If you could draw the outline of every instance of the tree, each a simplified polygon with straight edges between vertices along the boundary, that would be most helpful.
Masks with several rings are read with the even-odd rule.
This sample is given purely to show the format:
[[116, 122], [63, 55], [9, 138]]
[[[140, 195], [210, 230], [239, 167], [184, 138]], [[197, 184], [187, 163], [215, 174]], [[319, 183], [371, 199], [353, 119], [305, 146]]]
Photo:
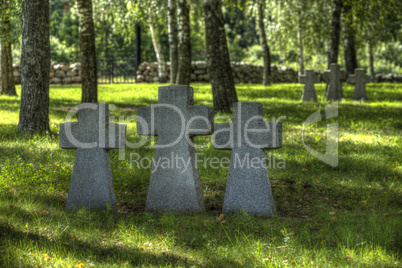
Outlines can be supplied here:
[[301, 15], [301, 11], [299, 8], [298, 13], [298, 20], [297, 35], [299, 51], [298, 57], [299, 65], [299, 75], [303, 75], [305, 73], [304, 68], [304, 55], [303, 40], [302, 21]]
[[354, 15], [355, 23], [359, 25], [359, 29], [358, 36], [363, 40], [367, 42], [368, 50], [368, 55], [371, 81], [375, 82], [374, 55], [375, 48], [383, 43], [387, 43], [395, 41], [398, 39], [398, 32], [401, 33], [402, 21], [402, 17], [399, 12], [402, 8], [402, 2], [398, 0], [381, 1], [371, 0], [370, 1], [364, 0], [343, 0], [352, 7], [351, 11]]
[[149, 27], [152, 39], [154, 46], [155, 53], [157, 58], [158, 66], [158, 72], [159, 82], [165, 82], [166, 80], [166, 65], [165, 58], [163, 54], [161, 44], [159, 38], [159, 34], [157, 28], [157, 24], [156, 19], [152, 11], [150, 9], [149, 14]]
[[[290, 39], [293, 47], [297, 47], [298, 52], [299, 74], [300, 75], [304, 74], [304, 32], [307, 31], [309, 24], [307, 20], [306, 22], [306, 17], [313, 17], [311, 14], [307, 16], [309, 12], [312, 8], [311, 7], [313, 0], [309, 1], [305, 1], [299, 0], [296, 1], [292, 0], [283, 0], [279, 1], [275, 1], [278, 3], [281, 10], [276, 14], [282, 17], [275, 19], [280, 22], [280, 27], [282, 28], [282, 32], [286, 34], [286, 38]], [[289, 20], [288, 17], [295, 17], [295, 19]]]
[[96, 59], [95, 36], [94, 25], [93, 21], [92, 0], [77, 0], [77, 4], [79, 16], [80, 48], [81, 55], [82, 89], [82, 103], [95, 103], [98, 101], [97, 96], [97, 66]]
[[373, 39], [369, 39], [368, 42], [368, 47], [369, 59], [370, 77], [371, 82], [375, 82], [375, 73], [374, 64], [373, 47]]
[[265, 6], [265, 0], [257, 0], [257, 18], [259, 31], [261, 48], [262, 48], [263, 58], [263, 85], [269, 85], [271, 81], [270, 77], [271, 73], [271, 63], [269, 46], [268, 45], [266, 35], [264, 21], [264, 11], [266, 7]]
[[[127, 10], [129, 16], [123, 13], [121, 16], [124, 17], [131, 17], [131, 19], [137, 22], [141, 22], [149, 27], [150, 35], [151, 33], [152, 42], [156, 56], [158, 67], [158, 73], [159, 81], [162, 82], [166, 81], [167, 74], [166, 71], [166, 66], [165, 57], [162, 50], [162, 46], [160, 40], [160, 31], [159, 27], [161, 23], [165, 18], [167, 12], [165, 12], [166, 8], [166, 1], [158, 0], [141, 1], [129, 0], [126, 5], [126, 8], [116, 12], [124, 12]], [[127, 25], [122, 25], [122, 27], [127, 27]]]
[[176, 82], [177, 84], [188, 85], [190, 84], [191, 72], [191, 50], [190, 27], [190, 8], [188, 0], [178, 0], [178, 41], [179, 39], [178, 48], [178, 69]]
[[176, 83], [178, 67], [178, 46], [177, 23], [177, 4], [176, 0], [168, 0], [168, 24], [169, 38], [170, 60], [171, 65], [170, 70], [170, 81], [171, 85]]
[[0, 78], [1, 76], [0, 94], [11, 95], [16, 96], [17, 94], [15, 89], [15, 85], [13, 73], [12, 47], [11, 38], [10, 7], [9, 1], [3, 1], [0, 5], [2, 11], [0, 15], [0, 35], [1, 57], [0, 61], [1, 63], [0, 70], [1, 68]]
[[343, 7], [343, 41], [344, 49], [345, 67], [347, 74], [354, 74], [356, 68], [358, 67], [357, 60], [355, 44], [355, 34], [353, 22], [353, 16], [351, 8], [352, 8], [349, 3], [345, 3]]
[[[144, 25], [138, 20], [133, 20], [132, 13], [128, 11], [128, 4], [127, 0], [115, 0], [111, 1], [107, 0], [96, 0], [92, 2], [93, 6], [93, 18], [95, 29], [95, 38], [97, 58], [130, 58], [134, 56], [133, 53], [136, 49], [137, 36], [141, 40], [141, 32], [144, 30], [137, 31]], [[144, 44], [147, 51], [151, 50], [151, 55], [153, 49], [152, 45], [148, 47], [148, 42], [152, 42], [151, 38], [146, 38]], [[141, 53], [140, 57], [144, 56], [143, 51], [138, 51]]]
[[214, 108], [215, 112], [230, 112], [232, 104], [238, 101], [234, 81], [227, 44], [224, 25], [221, 0], [204, 0], [205, 27], [206, 39], [206, 52], [211, 85], [212, 86], [213, 100]]
[[299, 67], [299, 73], [303, 75], [306, 65], [309, 68], [326, 68], [327, 63], [327, 59], [321, 51], [325, 51], [325, 43], [329, 37], [329, 33], [328, 18], [331, 14], [331, 12], [329, 0], [312, 0], [308, 1], [302, 0], [273, 0], [265, 2], [271, 12], [265, 18], [265, 24], [267, 32], [269, 32], [268, 41], [270, 44], [271, 60], [277, 61], [281, 64], [287, 64], [291, 62], [298, 63]]
[[22, 1], [22, 39], [21, 72], [22, 81], [21, 92], [21, 104], [18, 131], [25, 132], [41, 132], [50, 131], [49, 126], [49, 82], [50, 60], [49, 23], [49, 1], [37, 0], [31, 0], [29, 1]]
[[330, 64], [333, 63], [338, 63], [339, 46], [340, 36], [340, 18], [342, 10], [343, 3], [342, 0], [333, 0], [332, 20], [331, 24], [331, 28], [330, 47], [328, 61], [327, 67], [330, 68]]

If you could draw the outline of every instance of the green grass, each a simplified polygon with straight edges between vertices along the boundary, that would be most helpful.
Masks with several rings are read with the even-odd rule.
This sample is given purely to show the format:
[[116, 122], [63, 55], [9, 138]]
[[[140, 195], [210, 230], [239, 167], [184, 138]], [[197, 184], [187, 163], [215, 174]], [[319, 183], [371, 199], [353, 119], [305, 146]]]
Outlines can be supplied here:
[[[0, 267], [78, 267], [81, 263], [87, 267], [147, 267], [151, 266], [212, 267], [240, 266], [257, 267], [401, 267], [402, 229], [402, 137], [402, 84], [367, 84], [369, 102], [350, 101], [354, 88], [344, 85], [345, 100], [339, 103], [339, 118], [322, 121], [304, 130], [304, 142], [315, 150], [325, 153], [326, 124], [337, 122], [339, 126], [339, 167], [332, 168], [309, 154], [302, 144], [303, 122], [318, 109], [325, 119], [324, 83], [317, 85], [318, 103], [301, 103], [302, 84], [276, 84], [269, 87], [254, 85], [237, 85], [239, 101], [258, 101], [264, 104], [264, 116], [270, 120], [284, 115], [283, 148], [265, 153], [277, 159], [286, 159], [286, 169], [274, 168], [269, 170], [273, 193], [278, 211], [277, 218], [263, 219], [243, 215], [219, 217], [222, 207], [228, 170], [199, 167], [207, 213], [192, 215], [156, 215], [143, 212], [151, 170], [147, 169], [130, 168], [129, 160], [119, 161], [117, 151], [110, 151], [115, 190], [118, 200], [119, 213], [81, 211], [74, 213], [65, 213], [64, 208], [74, 161], [74, 151], [59, 149], [57, 132], [68, 111], [80, 103], [80, 86], [52, 86], [50, 90], [50, 119], [52, 134], [29, 136], [17, 133], [20, 97], [0, 96]], [[99, 85], [99, 101], [118, 106], [111, 114], [116, 117], [135, 115], [137, 107], [157, 104], [157, 84], [137, 85]], [[194, 84], [196, 104], [212, 106], [211, 86], [205, 84]], [[230, 151], [216, 151], [210, 145], [197, 151], [208, 157], [230, 157]], [[154, 152], [149, 143], [139, 149], [126, 149], [126, 160], [132, 152], [152, 157]], [[135, 121], [128, 122], [128, 141], [138, 141]], [[196, 138], [197, 143], [210, 143], [210, 137]]]

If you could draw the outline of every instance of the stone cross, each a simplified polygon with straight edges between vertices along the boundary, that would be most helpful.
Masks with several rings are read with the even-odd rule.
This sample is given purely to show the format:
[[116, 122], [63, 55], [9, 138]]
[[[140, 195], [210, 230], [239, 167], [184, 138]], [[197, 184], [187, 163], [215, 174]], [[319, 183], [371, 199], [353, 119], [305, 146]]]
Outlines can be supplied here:
[[109, 208], [115, 212], [117, 209], [113, 181], [108, 150], [115, 149], [125, 148], [126, 140], [126, 125], [121, 125], [114, 123], [109, 123], [108, 112], [108, 105], [101, 103], [97, 104], [93, 103], [83, 103], [78, 106], [78, 122], [68, 122], [60, 125], [60, 147], [64, 149], [76, 149], [75, 160], [66, 205], [66, 210], [77, 210], [84, 208], [91, 210], [103, 210]]
[[326, 99], [329, 100], [338, 100], [342, 99], [343, 95], [342, 85], [341, 80], [344, 75], [340, 70], [340, 66], [339, 65], [335, 63], [331, 63], [330, 68], [330, 70], [328, 70], [324, 71], [323, 76], [324, 79], [327, 84], [326, 95]]
[[183, 213], [205, 211], [202, 189], [197, 163], [197, 159], [193, 137], [197, 135], [207, 135], [212, 133], [213, 129], [213, 108], [204, 106], [194, 106], [193, 92], [193, 88], [185, 85], [176, 85], [159, 87], [158, 96], [159, 100], [158, 105], [149, 107], [139, 108], [137, 112], [137, 131], [139, 135], [149, 135], [158, 136], [156, 146], [145, 211], [154, 211]]
[[307, 69], [305, 70], [305, 74], [304, 76], [300, 75], [299, 78], [299, 83], [305, 84], [303, 93], [302, 98], [302, 102], [309, 101], [317, 101], [317, 98], [314, 84], [320, 82], [320, 77], [314, 73], [315, 72], [311, 69]]
[[279, 148], [282, 146], [282, 123], [263, 121], [263, 111], [261, 103], [253, 102], [239, 102], [233, 104], [233, 121], [229, 123], [214, 124], [214, 145], [215, 149], [232, 150], [230, 166], [225, 195], [224, 199], [223, 214], [237, 213], [243, 211], [249, 214], [266, 217], [274, 215], [276, 211], [271, 189], [264, 150]]
[[348, 79], [348, 83], [355, 84], [355, 88], [352, 99], [357, 100], [362, 100], [360, 99], [368, 100], [366, 92], [366, 89], [365, 84], [370, 82], [371, 81], [369, 76], [364, 74], [364, 69], [360, 68], [356, 68], [358, 69], [355, 69], [355, 75], [349, 75]]

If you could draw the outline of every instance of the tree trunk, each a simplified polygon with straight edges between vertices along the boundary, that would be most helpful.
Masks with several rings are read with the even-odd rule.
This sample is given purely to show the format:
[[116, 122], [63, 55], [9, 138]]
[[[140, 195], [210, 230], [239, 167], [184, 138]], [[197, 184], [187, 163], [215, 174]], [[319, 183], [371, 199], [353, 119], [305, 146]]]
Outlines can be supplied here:
[[[325, 40], [325, 47], [327, 59], [327, 66], [330, 66], [330, 42], [331, 44], [330, 38], [328, 39], [327, 37]], [[326, 68], [329, 69], [329, 67]]]
[[22, 87], [21, 88], [21, 104], [18, 131], [27, 132], [42, 132], [49, 131], [49, 83], [50, 61], [49, 23], [49, 1], [37, 0], [31, 0], [27, 1], [22, 1], [22, 41], [21, 68]]
[[0, 91], [0, 95], [4, 94], [5, 95], [15, 96], [17, 95], [15, 87], [15, 83], [14, 79], [13, 70], [12, 51], [12, 47], [11, 42], [6, 40], [1, 40], [1, 74], [0, 78], [1, 82]]
[[328, 69], [330, 68], [330, 64], [333, 63], [338, 63], [339, 46], [340, 34], [340, 17], [343, 3], [342, 0], [334, 0], [333, 3], [332, 21], [331, 26], [331, 32], [330, 47], [328, 63]]
[[159, 82], [166, 82], [166, 64], [162, 50], [159, 38], [159, 34], [156, 28], [156, 25], [152, 10], [150, 10], [149, 13], [150, 21], [149, 19], [149, 24], [151, 36], [156, 56], [158, 65], [158, 74]]
[[369, 57], [370, 75], [371, 82], [375, 82], [375, 73], [374, 64], [373, 47], [373, 42], [374, 41], [370, 40], [368, 42]]
[[221, 0], [204, 0], [205, 27], [206, 41], [206, 52], [208, 64], [210, 80], [212, 88], [214, 108], [215, 112], [230, 112], [232, 104], [238, 101], [234, 81], [227, 44], [224, 25], [224, 21], [222, 11], [222, 5]]
[[177, 84], [188, 85], [190, 84], [191, 72], [191, 51], [190, 28], [190, 9], [189, 5], [188, 0], [178, 0], [178, 37], [179, 41], [178, 46], [178, 69], [176, 82]]
[[105, 58], [109, 58], [110, 57], [109, 54], [109, 37], [110, 33], [109, 28], [106, 22], [105, 21], [103, 25], [104, 27], [104, 47], [105, 51], [104, 52], [104, 56]]
[[92, 0], [77, 0], [78, 11], [79, 19], [80, 43], [82, 72], [82, 103], [97, 103], [97, 65], [96, 60], [95, 37], [93, 18], [92, 4]]
[[267, 43], [267, 41], [264, 23], [264, 11], [265, 7], [263, 3], [263, 0], [258, 0], [257, 15], [260, 39], [260, 44], [262, 49], [263, 57], [263, 85], [269, 85], [271, 82], [270, 76], [271, 72], [270, 63], [270, 54], [269, 47]]
[[348, 75], [354, 74], [355, 70], [358, 66], [357, 65], [357, 61], [355, 45], [354, 36], [355, 35], [353, 27], [353, 17], [351, 13], [351, 6], [349, 5], [344, 5], [343, 10], [343, 38], [344, 48], [345, 68]]
[[135, 43], [136, 41], [135, 52], [135, 77], [137, 83], [137, 74], [138, 68], [141, 62], [141, 28], [140, 24], [137, 23], [135, 26], [135, 32], [136, 38]]
[[299, 65], [299, 75], [304, 75], [305, 72], [304, 67], [304, 53], [303, 44], [302, 25], [302, 16], [300, 7], [298, 10], [298, 26], [297, 33], [298, 43], [299, 53], [298, 57]]
[[11, 95], [16, 96], [15, 84], [14, 80], [13, 69], [11, 35], [11, 29], [9, 9], [8, 2], [4, 1], [0, 6], [3, 10], [2, 18], [0, 17], [2, 24], [0, 31], [1, 58], [0, 60], [1, 64], [0, 69], [1, 70], [0, 77], [1, 82], [0, 89], [0, 94]]
[[177, 5], [176, 0], [168, 0], [168, 24], [170, 56], [170, 61], [171, 65], [170, 70], [170, 81], [171, 85], [176, 83], [178, 67], [178, 46], [177, 23]]

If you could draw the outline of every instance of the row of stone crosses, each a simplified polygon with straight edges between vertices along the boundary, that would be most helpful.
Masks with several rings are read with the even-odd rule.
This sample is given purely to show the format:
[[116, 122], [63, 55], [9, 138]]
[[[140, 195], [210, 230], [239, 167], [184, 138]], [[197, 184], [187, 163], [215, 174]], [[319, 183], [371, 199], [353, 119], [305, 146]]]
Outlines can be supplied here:
[[[151, 135], [158, 136], [154, 158], [154, 162], [175, 155], [189, 162], [186, 168], [178, 164], [165, 168], [160, 168], [152, 172], [147, 195], [145, 210], [153, 212], [188, 213], [205, 211], [201, 182], [197, 165], [197, 157], [193, 139], [197, 135], [214, 135], [214, 148], [222, 150], [232, 150], [231, 160], [224, 199], [223, 213], [228, 214], [240, 212], [267, 217], [276, 213], [266, 162], [264, 149], [276, 149], [282, 147], [282, 123], [264, 121], [262, 104], [255, 102], [238, 102], [233, 104], [233, 122], [214, 124], [214, 112], [212, 107], [202, 106], [194, 106], [193, 87], [181, 85], [158, 87], [158, 105], [137, 109], [137, 134], [142, 135]], [[108, 149], [124, 149], [126, 145], [126, 125], [108, 122], [108, 106], [102, 103], [96, 104], [83, 103], [78, 106], [78, 122], [68, 122], [60, 125], [60, 147], [66, 149], [76, 149], [75, 160], [66, 205], [66, 210], [78, 210], [82, 208], [93, 210], [117, 209]], [[235, 159], [253, 159], [265, 164], [255, 166], [247, 164], [236, 165]], [[186, 125], [184, 135], [180, 135], [183, 125]]]
[[[339, 100], [343, 98], [343, 93], [341, 79], [346, 79], [347, 77], [347, 82], [351, 84], [355, 84], [355, 87], [353, 95], [353, 100], [368, 100], [365, 85], [366, 83], [370, 82], [370, 77], [364, 74], [364, 69], [359, 68], [355, 70], [355, 74], [346, 77], [346, 73], [340, 72], [340, 66], [333, 62], [330, 66], [330, 70], [324, 71], [323, 76], [324, 81], [327, 83], [326, 100]], [[302, 97], [302, 101], [317, 101], [317, 97], [315, 89], [314, 84], [320, 82], [320, 79], [318, 75], [316, 75], [312, 69], [308, 69], [305, 71], [305, 75], [299, 76], [299, 82], [305, 84], [303, 93]]]

